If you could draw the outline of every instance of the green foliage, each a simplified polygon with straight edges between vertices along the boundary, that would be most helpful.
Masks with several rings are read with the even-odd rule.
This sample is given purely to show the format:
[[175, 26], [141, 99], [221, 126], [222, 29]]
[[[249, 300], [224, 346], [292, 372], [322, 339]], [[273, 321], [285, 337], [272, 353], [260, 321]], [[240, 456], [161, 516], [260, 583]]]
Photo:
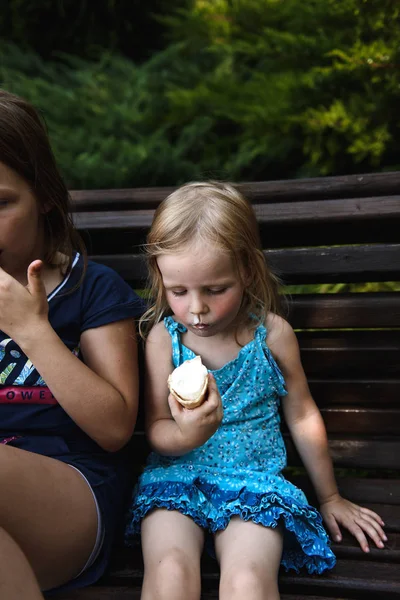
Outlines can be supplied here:
[[190, 169], [185, 166], [185, 156], [186, 144], [175, 144], [166, 134], [167, 127], [164, 116], [166, 103], [163, 95], [164, 77], [168, 77], [168, 67], [171, 53], [163, 53], [161, 60], [156, 58], [142, 67], [135, 66], [132, 62], [117, 56], [105, 55], [100, 62], [92, 63], [66, 56], [63, 63], [45, 63], [36, 55], [19, 51], [15, 46], [2, 46], [3, 61], [0, 70], [0, 78], [2, 87], [28, 98], [44, 115], [57, 159], [70, 187], [83, 189], [144, 186], [155, 185], [160, 182], [171, 184], [188, 177]]
[[[169, 36], [170, 45], [140, 65], [115, 54], [104, 52], [94, 62], [59, 54], [56, 62], [44, 62], [37, 54], [18, 47], [3, 44], [0, 71], [1, 85], [26, 97], [41, 108], [48, 124], [56, 155], [71, 187], [88, 188], [172, 185], [199, 178], [221, 178], [236, 181], [274, 179], [400, 169], [400, 139], [398, 111], [400, 96], [400, 6], [396, 0], [313, 0], [301, 3], [295, 0], [191, 0], [173, 3], [175, 10], [166, 11], [167, 3], [160, 0], [151, 7], [162, 7], [158, 21]], [[71, 0], [67, 3], [47, 3], [64, 10], [76, 4]], [[117, 3], [103, 1], [99, 6], [116, 12]], [[27, 15], [36, 2], [27, 3]], [[84, 15], [89, 5], [82, 3]]]
[[191, 0], [117, 0], [98, 0], [91, 2], [80, 0], [64, 0], [55, 2], [50, 0], [0, 0], [0, 39], [16, 44], [20, 48], [28, 51], [32, 49], [45, 59], [54, 59], [58, 54], [67, 52], [85, 58], [96, 58], [106, 50], [113, 50], [137, 61], [142, 61], [166, 46], [165, 29], [161, 22], [157, 19], [156, 15], [171, 12], [171, 1], [176, 8], [190, 6]]
[[378, 292], [400, 292], [400, 282], [392, 281], [386, 282], [349, 283], [341, 283], [329, 284], [331, 283], [319, 284], [289, 285], [284, 287], [284, 293], [288, 295], [300, 294], [323, 293], [321, 294], [336, 293], [355, 293]]
[[400, 8], [396, 0], [317, 0], [301, 3], [296, 0], [257, 0], [215, 1], [199, 0], [192, 9], [170, 19], [169, 24], [176, 37], [184, 41], [188, 52], [200, 67], [204, 64], [203, 76], [195, 87], [188, 85], [174, 91], [174, 104], [182, 109], [180, 126], [206, 108], [214, 121], [213, 129], [218, 130], [222, 123], [236, 151], [226, 166], [235, 178], [268, 179], [270, 171], [284, 177], [334, 174], [399, 168], [399, 124], [397, 107], [400, 99]]

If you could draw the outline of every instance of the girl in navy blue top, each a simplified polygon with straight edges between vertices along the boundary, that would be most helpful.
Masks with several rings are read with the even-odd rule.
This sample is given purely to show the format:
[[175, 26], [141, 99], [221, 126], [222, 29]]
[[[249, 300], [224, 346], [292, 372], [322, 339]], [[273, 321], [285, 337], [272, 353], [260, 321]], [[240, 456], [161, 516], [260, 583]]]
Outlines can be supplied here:
[[3, 597], [12, 600], [43, 598], [42, 591], [88, 584], [96, 580], [104, 571], [130, 477], [126, 463], [126, 445], [132, 434], [136, 419], [138, 399], [137, 351], [134, 318], [142, 313], [142, 302], [117, 274], [105, 267], [85, 260], [80, 243], [69, 216], [69, 194], [55, 164], [44, 125], [31, 105], [8, 92], [0, 92], [0, 486], [0, 577]]

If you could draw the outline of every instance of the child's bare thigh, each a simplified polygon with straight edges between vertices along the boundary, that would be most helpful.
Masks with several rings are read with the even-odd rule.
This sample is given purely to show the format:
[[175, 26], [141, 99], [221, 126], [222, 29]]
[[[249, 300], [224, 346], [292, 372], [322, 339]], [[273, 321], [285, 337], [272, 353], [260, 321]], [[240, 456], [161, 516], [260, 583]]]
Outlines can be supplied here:
[[204, 533], [200, 527], [189, 517], [174, 510], [158, 509], [154, 509], [143, 519], [141, 527], [142, 541], [142, 547], [144, 559], [146, 563], [156, 562], [174, 548], [185, 553], [187, 557], [196, 560], [201, 554], [204, 543]]
[[47, 589], [58, 586], [77, 575], [86, 562], [94, 546], [97, 530], [97, 514], [93, 496], [88, 484], [78, 472], [65, 463], [34, 453], [0, 444], [0, 524], [15, 540], [24, 552], [32, 566], [42, 588]]
[[275, 528], [265, 527], [252, 521], [244, 521], [238, 517], [233, 517], [225, 530], [217, 532], [215, 536], [215, 547], [217, 558], [220, 564], [221, 572], [244, 567], [248, 565], [261, 568], [263, 572], [269, 572], [273, 578], [278, 574], [282, 554], [283, 542], [283, 534], [282, 529], [279, 525]]

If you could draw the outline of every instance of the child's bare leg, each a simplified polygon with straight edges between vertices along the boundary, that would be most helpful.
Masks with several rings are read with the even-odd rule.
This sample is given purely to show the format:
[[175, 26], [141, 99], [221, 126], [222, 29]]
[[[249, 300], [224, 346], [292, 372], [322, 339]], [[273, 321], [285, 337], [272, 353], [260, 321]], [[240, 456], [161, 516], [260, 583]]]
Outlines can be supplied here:
[[[82, 476], [74, 469], [59, 461], [5, 445], [0, 446], [0, 526], [10, 537], [0, 538], [0, 556], [4, 555], [6, 544], [11, 545], [10, 539], [21, 549], [32, 569], [41, 589], [47, 589], [58, 586], [76, 576], [84, 566], [94, 546], [97, 529], [97, 515], [92, 493]], [[11, 557], [5, 562], [0, 560], [0, 580], [4, 579], [3, 569], [7, 569], [7, 576], [12, 576], [11, 569], [18, 573], [18, 553], [14, 553], [16, 564], [11, 566]], [[1, 598], [14, 598], [2, 593]], [[27, 591], [21, 597], [30, 598]]]
[[141, 529], [142, 543], [145, 571], [141, 600], [199, 600], [201, 591], [200, 566], [200, 559], [204, 542], [204, 532], [196, 525], [192, 519], [176, 511], [168, 511], [164, 509], [155, 509], [144, 518]]
[[9, 600], [42, 600], [43, 596], [40, 591], [38, 584], [30, 565], [20, 548], [4, 529], [0, 529], [0, 597]]
[[226, 530], [217, 533], [215, 537], [215, 547], [221, 570], [220, 591], [220, 600], [271, 600], [280, 600], [277, 578], [281, 559], [283, 543], [283, 535], [280, 528], [267, 528], [249, 521], [244, 521], [237, 517], [233, 517]]

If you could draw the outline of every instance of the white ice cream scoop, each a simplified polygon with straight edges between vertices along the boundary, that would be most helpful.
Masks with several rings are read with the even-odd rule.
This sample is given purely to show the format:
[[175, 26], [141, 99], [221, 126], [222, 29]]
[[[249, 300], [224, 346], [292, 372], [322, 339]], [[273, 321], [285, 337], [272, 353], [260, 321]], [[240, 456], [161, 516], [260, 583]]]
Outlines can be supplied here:
[[200, 405], [204, 400], [206, 395], [208, 383], [208, 374], [207, 369], [202, 363], [200, 355], [185, 361], [170, 374], [168, 378], [168, 384], [170, 392], [184, 407], [192, 409]]

